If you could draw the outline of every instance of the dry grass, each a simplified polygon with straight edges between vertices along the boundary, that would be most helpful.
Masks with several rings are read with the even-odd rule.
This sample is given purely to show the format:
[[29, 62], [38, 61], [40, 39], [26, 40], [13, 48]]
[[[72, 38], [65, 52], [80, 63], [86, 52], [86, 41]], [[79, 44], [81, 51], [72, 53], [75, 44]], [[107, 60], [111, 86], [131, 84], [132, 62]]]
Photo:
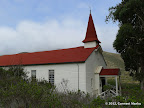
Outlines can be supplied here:
[[130, 75], [129, 77], [129, 72], [127, 71], [125, 71], [124, 61], [123, 60], [120, 55], [120, 54], [111, 53], [107, 52], [103, 52], [103, 55], [107, 64], [107, 68], [120, 68], [121, 74], [121, 81], [124, 83], [138, 83], [138, 81], [133, 80], [133, 79]]

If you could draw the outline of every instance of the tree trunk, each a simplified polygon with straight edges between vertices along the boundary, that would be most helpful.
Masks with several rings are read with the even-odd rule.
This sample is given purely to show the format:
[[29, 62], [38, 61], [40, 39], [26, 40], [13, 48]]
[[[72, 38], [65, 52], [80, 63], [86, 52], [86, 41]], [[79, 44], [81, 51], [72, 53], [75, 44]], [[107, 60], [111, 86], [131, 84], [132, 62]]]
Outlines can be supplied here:
[[142, 60], [140, 60], [141, 62], [140, 61], [141, 65], [141, 71], [142, 75], [141, 86], [141, 90], [143, 90], [144, 92], [144, 60], [142, 55], [140, 59]]
[[141, 86], [141, 90], [143, 90], [144, 92], [144, 80], [140, 82]]

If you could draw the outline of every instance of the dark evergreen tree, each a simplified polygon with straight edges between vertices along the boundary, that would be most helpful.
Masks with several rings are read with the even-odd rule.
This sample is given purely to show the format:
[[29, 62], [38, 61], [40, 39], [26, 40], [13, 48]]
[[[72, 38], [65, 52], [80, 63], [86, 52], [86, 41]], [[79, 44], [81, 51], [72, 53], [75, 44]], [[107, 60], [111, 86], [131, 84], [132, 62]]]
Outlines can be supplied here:
[[116, 39], [113, 44], [113, 46], [116, 50], [119, 54], [120, 53], [125, 63], [125, 69], [130, 72], [130, 75], [134, 77], [137, 80], [141, 82], [141, 89], [143, 89], [144, 91], [144, 0], [121, 0], [123, 1], [114, 7], [109, 8], [109, 14], [106, 18], [106, 21], [109, 21], [111, 18], [114, 22], [118, 21], [119, 23], [119, 30], [117, 34]]

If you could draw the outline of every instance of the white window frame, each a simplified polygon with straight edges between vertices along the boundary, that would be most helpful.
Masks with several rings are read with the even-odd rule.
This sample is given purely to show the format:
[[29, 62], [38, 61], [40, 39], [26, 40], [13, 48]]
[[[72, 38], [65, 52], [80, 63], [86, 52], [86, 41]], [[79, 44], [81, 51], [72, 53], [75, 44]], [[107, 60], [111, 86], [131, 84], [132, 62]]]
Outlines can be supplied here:
[[53, 86], [55, 83], [55, 77], [54, 70], [52, 69], [50, 70], [49, 71], [49, 84], [50, 82]]
[[[31, 78], [32, 80], [36, 80], [36, 70], [31, 70]], [[35, 72], [35, 74], [32, 73]]]

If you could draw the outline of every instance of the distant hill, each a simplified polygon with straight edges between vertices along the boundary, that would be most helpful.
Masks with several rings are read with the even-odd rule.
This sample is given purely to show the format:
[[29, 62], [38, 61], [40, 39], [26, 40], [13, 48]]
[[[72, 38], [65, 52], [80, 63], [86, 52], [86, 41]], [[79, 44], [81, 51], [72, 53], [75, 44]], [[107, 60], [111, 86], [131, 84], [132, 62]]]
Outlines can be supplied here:
[[138, 81], [134, 81], [132, 77], [130, 75], [129, 77], [129, 72], [127, 71], [125, 71], [124, 61], [123, 60], [120, 55], [121, 54], [117, 54], [103, 51], [103, 55], [107, 64], [107, 68], [120, 68], [121, 72], [121, 81], [124, 82], [131, 83], [135, 83]]

